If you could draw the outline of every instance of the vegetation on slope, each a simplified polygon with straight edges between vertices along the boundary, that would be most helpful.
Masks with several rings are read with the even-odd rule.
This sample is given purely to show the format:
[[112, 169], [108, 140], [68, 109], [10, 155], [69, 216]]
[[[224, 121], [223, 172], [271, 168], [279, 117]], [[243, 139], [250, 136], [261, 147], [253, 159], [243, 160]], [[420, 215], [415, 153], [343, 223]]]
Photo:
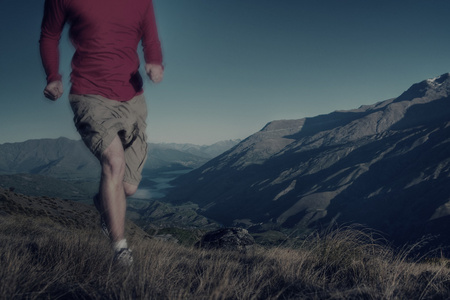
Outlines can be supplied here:
[[27, 217], [23, 215], [0, 214], [0, 294], [5, 299], [228, 299], [444, 299], [450, 298], [450, 272], [448, 260], [441, 259], [426, 263], [408, 260], [405, 253], [395, 254], [387, 247], [381, 245], [369, 234], [350, 228], [331, 232], [325, 235], [312, 236], [299, 248], [257, 248], [246, 254], [216, 250], [203, 250], [135, 235], [130, 239], [136, 263], [129, 269], [121, 269], [113, 266], [109, 243], [96, 228], [70, 228], [47, 217]]

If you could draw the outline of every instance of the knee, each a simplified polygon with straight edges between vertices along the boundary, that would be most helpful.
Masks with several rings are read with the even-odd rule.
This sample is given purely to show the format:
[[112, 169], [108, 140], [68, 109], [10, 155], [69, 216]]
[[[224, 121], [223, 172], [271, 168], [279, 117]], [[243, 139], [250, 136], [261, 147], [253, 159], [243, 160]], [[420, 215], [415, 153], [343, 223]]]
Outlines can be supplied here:
[[118, 180], [122, 180], [124, 175], [125, 169], [125, 159], [123, 147], [120, 139], [117, 135], [111, 143], [102, 154], [100, 160], [102, 168], [102, 175], [111, 178], [115, 178]]
[[113, 156], [105, 155], [104, 155], [101, 160], [102, 170], [102, 175], [105, 176], [114, 178], [123, 179], [124, 174], [125, 170], [125, 162], [123, 158], [124, 157], [117, 156], [111, 155]]

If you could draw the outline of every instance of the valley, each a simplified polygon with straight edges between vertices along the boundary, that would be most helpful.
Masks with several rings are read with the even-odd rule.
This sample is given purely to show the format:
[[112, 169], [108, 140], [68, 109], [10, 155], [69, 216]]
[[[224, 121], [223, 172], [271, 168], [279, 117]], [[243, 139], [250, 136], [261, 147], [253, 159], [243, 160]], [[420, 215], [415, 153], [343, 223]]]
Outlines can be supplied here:
[[[445, 253], [450, 250], [450, 237], [447, 232], [450, 222], [450, 76], [449, 73], [414, 84], [398, 97], [354, 109], [294, 120], [275, 120], [242, 141], [227, 141], [209, 146], [166, 144], [149, 144], [149, 158], [144, 168], [142, 185], [134, 197], [129, 199], [128, 217], [144, 228], [178, 227], [183, 228], [210, 228], [222, 226], [237, 226], [245, 228], [260, 239], [279, 243], [288, 236], [293, 240], [301, 240], [316, 231], [355, 223], [380, 233], [388, 240], [400, 247], [426, 238], [424, 249], [440, 249]], [[83, 202], [89, 204], [97, 186], [99, 167], [92, 155], [87, 152], [81, 142], [62, 138], [54, 140], [33, 140], [22, 143], [0, 145], [0, 186], [33, 196], [51, 196]]]

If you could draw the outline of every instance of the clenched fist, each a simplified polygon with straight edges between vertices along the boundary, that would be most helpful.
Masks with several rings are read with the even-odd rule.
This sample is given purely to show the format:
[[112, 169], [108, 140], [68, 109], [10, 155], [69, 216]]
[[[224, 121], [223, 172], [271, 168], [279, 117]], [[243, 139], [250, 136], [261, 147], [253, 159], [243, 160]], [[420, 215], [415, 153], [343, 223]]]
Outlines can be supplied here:
[[48, 84], [44, 90], [44, 93], [45, 97], [53, 101], [55, 101], [62, 96], [63, 92], [63, 85], [61, 81], [53, 81]]
[[146, 72], [150, 79], [151, 80], [156, 83], [157, 83], [161, 82], [163, 78], [164, 70], [162, 66], [157, 64], [146, 64], [145, 67]]

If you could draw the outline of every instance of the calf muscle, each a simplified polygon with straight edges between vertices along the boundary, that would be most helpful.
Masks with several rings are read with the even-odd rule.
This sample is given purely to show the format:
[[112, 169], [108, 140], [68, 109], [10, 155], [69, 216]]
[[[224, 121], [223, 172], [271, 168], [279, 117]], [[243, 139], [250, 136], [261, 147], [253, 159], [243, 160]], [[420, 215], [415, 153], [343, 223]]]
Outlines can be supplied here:
[[100, 185], [100, 192], [105, 218], [111, 234], [112, 241], [115, 242], [119, 241], [124, 238], [124, 230], [126, 207], [126, 198], [123, 179], [124, 177], [125, 163], [123, 146], [118, 135], [104, 152], [101, 159], [102, 171], [102, 175]]

